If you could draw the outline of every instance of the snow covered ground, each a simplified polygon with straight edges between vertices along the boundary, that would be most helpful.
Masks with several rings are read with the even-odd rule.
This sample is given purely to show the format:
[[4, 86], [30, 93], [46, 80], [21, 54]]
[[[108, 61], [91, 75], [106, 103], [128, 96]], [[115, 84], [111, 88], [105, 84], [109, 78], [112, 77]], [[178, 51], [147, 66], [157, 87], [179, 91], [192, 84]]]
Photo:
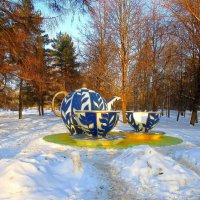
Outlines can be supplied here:
[[[148, 200], [169, 200], [173, 199], [182, 200], [200, 200], [200, 123], [193, 127], [189, 125], [190, 112], [186, 113], [186, 118], [181, 117], [178, 123], [176, 121], [176, 114], [174, 111], [171, 118], [162, 117], [160, 122], [154, 130], [165, 131], [166, 135], [178, 137], [184, 141], [179, 145], [160, 147], [151, 147], [144, 145], [122, 150], [115, 150], [91, 149], [57, 145], [45, 142], [42, 138], [46, 135], [67, 132], [61, 118], [55, 117], [50, 111], [43, 117], [37, 116], [37, 112], [32, 110], [27, 110], [24, 114], [24, 120], [17, 120], [17, 112], [4, 111], [0, 111], [0, 199], [11, 199], [16, 200], [21, 199], [74, 200], [105, 200], [109, 199], [118, 200]], [[119, 122], [115, 130], [131, 130], [130, 125], [125, 125]]]

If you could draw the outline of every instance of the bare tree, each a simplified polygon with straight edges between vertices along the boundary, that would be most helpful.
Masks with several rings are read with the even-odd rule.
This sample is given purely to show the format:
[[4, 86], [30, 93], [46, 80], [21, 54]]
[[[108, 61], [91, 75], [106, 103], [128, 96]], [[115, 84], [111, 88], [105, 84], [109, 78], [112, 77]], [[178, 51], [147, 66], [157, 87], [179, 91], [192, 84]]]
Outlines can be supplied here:
[[200, 21], [200, 0], [184, 0], [183, 2], [186, 6], [190, 13], [199, 21]]
[[172, 0], [165, 2], [165, 4], [166, 8], [170, 11], [176, 20], [177, 24], [177, 37], [179, 37], [180, 41], [185, 47], [187, 51], [187, 52], [184, 57], [184, 59], [186, 62], [186, 69], [189, 82], [188, 83], [190, 86], [188, 97], [192, 103], [192, 114], [190, 123], [193, 125], [198, 122], [197, 116], [197, 112], [200, 101], [200, 22], [196, 16], [189, 10], [187, 4], [182, 4], [186, 1], [179, 1]]
[[137, 29], [137, 17], [141, 12], [141, 6], [140, 1], [134, 0], [129, 1], [127, 0], [118, 1], [120, 0], [114, 0], [109, 2], [110, 17], [111, 33], [113, 36], [114, 41], [116, 45], [117, 49], [116, 59], [121, 70], [122, 98], [122, 105], [123, 121], [126, 122], [125, 112], [127, 108], [127, 93], [128, 87], [127, 83], [129, 71], [131, 66], [133, 66], [134, 61], [135, 47], [134, 40], [135, 42], [135, 32]]
[[84, 53], [82, 54], [84, 59], [84, 63], [87, 67], [83, 70], [88, 73], [83, 75], [89, 78], [88, 84], [91, 88], [95, 89], [105, 96], [105, 98], [109, 98], [113, 95], [117, 95], [116, 93], [118, 85], [118, 69], [115, 65], [115, 54], [116, 50], [115, 45], [113, 41], [112, 35], [110, 34], [109, 13], [110, 15], [107, 1], [101, 0], [93, 7], [95, 11], [94, 13], [91, 13], [91, 20], [88, 28], [88, 25], [82, 33], [85, 39], [84, 42], [82, 42]]

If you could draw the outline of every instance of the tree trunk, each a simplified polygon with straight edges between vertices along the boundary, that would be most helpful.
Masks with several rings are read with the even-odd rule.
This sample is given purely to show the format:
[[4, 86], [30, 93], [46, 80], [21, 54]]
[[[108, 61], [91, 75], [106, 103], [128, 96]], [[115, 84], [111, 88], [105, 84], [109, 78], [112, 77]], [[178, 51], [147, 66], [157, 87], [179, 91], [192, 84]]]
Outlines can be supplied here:
[[178, 110], [177, 118], [177, 122], [179, 120], [180, 112]]
[[157, 92], [155, 86], [153, 86], [153, 97], [152, 102], [153, 100], [152, 105], [153, 103], [152, 107], [152, 111], [157, 111]]
[[134, 76], [133, 85], [133, 110], [136, 111], [137, 109], [137, 93], [135, 89], [137, 87], [136, 84], [136, 79]]
[[23, 93], [22, 95], [23, 83], [23, 79], [20, 79], [19, 93], [19, 119], [22, 119], [23, 103], [22, 101], [23, 99], [22, 97]]
[[170, 83], [169, 85], [168, 91], [167, 102], [167, 117], [170, 118]]
[[196, 94], [196, 95], [195, 99], [193, 103], [193, 107], [191, 117], [190, 124], [194, 126], [196, 122], [197, 124], [198, 122], [198, 115], [197, 114], [198, 106], [199, 98], [198, 100], [199, 96], [198, 98], [199, 94]]
[[126, 67], [126, 66], [127, 65], [123, 64], [123, 70], [122, 85], [122, 108], [123, 122], [125, 123], [127, 122], [126, 117], [126, 112], [125, 114], [126, 110], [127, 102], [126, 85], [126, 70], [127, 72]]
[[199, 56], [199, 61], [198, 68], [196, 70], [195, 84], [194, 88], [195, 86], [195, 95], [193, 103], [192, 115], [191, 116], [190, 124], [194, 126], [196, 122], [197, 124], [198, 122], [198, 117], [197, 113], [200, 100], [200, 54]]
[[165, 104], [165, 99], [162, 104], [161, 113], [162, 116], [164, 116], [164, 112]]
[[127, 123], [126, 117], [126, 113], [124, 112], [126, 112], [127, 100], [127, 58], [126, 49], [125, 47], [127, 42], [126, 40], [126, 36], [124, 36], [123, 40], [122, 57], [121, 61], [122, 67], [122, 108], [123, 122], [126, 123]]
[[168, 105], [167, 116], [169, 119], [170, 117], [170, 107]]
[[170, 115], [170, 97], [168, 95], [167, 102], [167, 110], [166, 114], [169, 119]]
[[170, 118], [170, 108], [168, 108], [167, 117]]
[[122, 108], [123, 122], [126, 123], [127, 122], [126, 117], [126, 102], [125, 101], [127, 100], [123, 99], [122, 102]]
[[41, 113], [43, 117], [44, 115], [44, 96], [42, 94], [41, 105]]
[[191, 117], [190, 124], [194, 126], [196, 122], [197, 123], [198, 123], [198, 119], [197, 110], [193, 110], [192, 113]]
[[125, 123], [127, 122], [126, 118], [126, 114], [127, 98], [127, 77], [128, 59], [128, 45], [127, 41], [128, 33], [128, 26], [127, 21], [128, 23], [127, 12], [127, 2], [123, 1], [119, 1], [118, 5], [119, 17], [119, 23], [118, 32], [120, 36], [120, 50], [119, 48], [120, 53], [120, 57], [122, 70], [122, 108], [123, 122]]
[[41, 106], [39, 101], [38, 106], [38, 111], [40, 117], [41, 115]]

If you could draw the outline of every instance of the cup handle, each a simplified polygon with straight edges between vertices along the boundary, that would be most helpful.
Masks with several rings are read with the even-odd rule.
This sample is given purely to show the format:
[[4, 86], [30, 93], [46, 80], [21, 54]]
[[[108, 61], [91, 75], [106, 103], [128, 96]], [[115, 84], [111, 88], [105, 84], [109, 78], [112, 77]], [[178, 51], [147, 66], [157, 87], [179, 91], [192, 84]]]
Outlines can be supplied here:
[[59, 91], [61, 92], [57, 92], [54, 96], [52, 100], [52, 110], [57, 117], [61, 117], [61, 114], [57, 112], [56, 113], [55, 106], [55, 100], [58, 95], [64, 94], [66, 96], [69, 94], [65, 91]]

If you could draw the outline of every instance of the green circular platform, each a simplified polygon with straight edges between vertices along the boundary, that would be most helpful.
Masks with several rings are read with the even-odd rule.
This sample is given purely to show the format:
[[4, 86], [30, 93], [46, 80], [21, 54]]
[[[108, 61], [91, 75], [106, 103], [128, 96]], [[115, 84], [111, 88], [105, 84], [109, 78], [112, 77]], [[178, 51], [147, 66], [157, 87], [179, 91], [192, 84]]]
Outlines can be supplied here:
[[93, 148], [100, 148], [109, 149], [113, 148], [116, 149], [120, 149], [127, 148], [140, 145], [161, 146], [174, 145], [182, 143], [181, 139], [169, 136], [165, 136], [164, 134], [136, 134], [128, 132], [112, 132], [108, 134], [110, 135], [117, 136], [121, 136], [125, 138], [121, 138], [112, 140], [104, 139], [84, 139], [79, 139], [72, 137], [67, 133], [55, 134], [46, 136], [43, 138], [45, 141], [63, 145], [64, 145]]

